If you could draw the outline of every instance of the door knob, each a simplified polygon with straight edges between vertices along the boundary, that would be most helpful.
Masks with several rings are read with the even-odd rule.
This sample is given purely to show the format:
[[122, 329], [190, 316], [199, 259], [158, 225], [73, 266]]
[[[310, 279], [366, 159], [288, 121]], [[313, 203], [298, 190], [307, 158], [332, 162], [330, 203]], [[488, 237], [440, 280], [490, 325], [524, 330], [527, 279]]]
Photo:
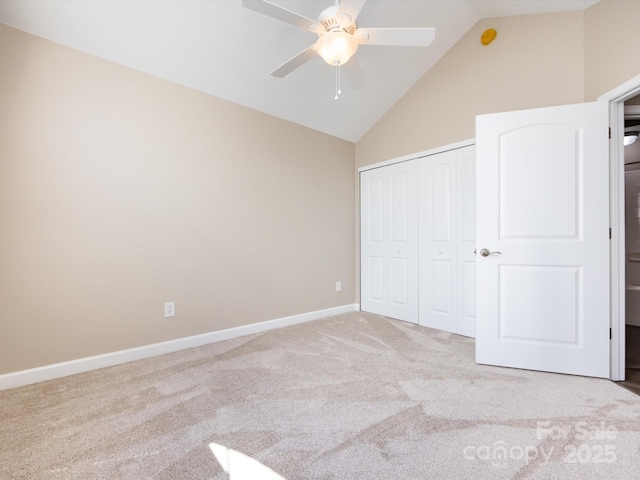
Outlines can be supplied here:
[[492, 252], [485, 248], [484, 248], [480, 250], [480, 255], [484, 257], [487, 257], [494, 254], [500, 254], [501, 256], [501, 252], [498, 251]]

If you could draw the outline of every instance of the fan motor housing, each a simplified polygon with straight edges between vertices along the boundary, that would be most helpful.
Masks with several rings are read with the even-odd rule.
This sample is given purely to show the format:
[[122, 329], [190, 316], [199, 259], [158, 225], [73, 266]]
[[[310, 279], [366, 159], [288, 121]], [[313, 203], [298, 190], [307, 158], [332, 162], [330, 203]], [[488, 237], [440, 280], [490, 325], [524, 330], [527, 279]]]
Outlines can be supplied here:
[[348, 33], [353, 34], [357, 28], [356, 24], [351, 19], [350, 15], [345, 13], [338, 15], [339, 7], [337, 6], [331, 6], [322, 11], [318, 17], [318, 21], [323, 27], [326, 32], [338, 31], [342, 30]]

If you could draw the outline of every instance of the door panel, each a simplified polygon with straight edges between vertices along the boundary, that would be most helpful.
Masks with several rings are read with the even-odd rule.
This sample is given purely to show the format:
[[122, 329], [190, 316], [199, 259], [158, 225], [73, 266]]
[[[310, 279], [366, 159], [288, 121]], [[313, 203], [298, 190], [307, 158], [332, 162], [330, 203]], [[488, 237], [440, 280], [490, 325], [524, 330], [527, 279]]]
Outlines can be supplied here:
[[367, 192], [369, 200], [369, 214], [367, 219], [369, 222], [368, 238], [370, 242], [380, 244], [383, 240], [383, 235], [382, 231], [383, 225], [383, 179], [377, 176], [370, 179], [367, 186], [368, 190]]
[[402, 171], [391, 175], [391, 205], [392, 241], [403, 243], [407, 241], [407, 197], [408, 193], [407, 188], [407, 172]]
[[457, 194], [457, 289], [458, 296], [457, 301], [458, 333], [470, 337], [476, 337], [476, 269], [475, 265], [476, 259], [475, 255], [476, 243], [476, 159], [475, 146], [471, 146], [456, 150]]
[[456, 260], [455, 207], [456, 151], [449, 151], [420, 159], [418, 164], [419, 186], [419, 227], [420, 249], [420, 325], [456, 333], [458, 332], [458, 323], [455, 298], [456, 292]]
[[451, 220], [452, 212], [452, 171], [454, 167], [450, 159], [453, 155], [444, 154], [445, 158], [436, 160], [437, 163], [427, 170], [428, 185], [429, 191], [423, 192], [428, 196], [427, 201], [430, 208], [431, 222], [429, 235], [432, 242], [441, 243], [450, 243], [452, 240]]
[[481, 116], [477, 117], [477, 252], [484, 248], [496, 253], [486, 257], [477, 256], [477, 320], [476, 362], [481, 363], [546, 371], [603, 377], [609, 377], [609, 315], [608, 114], [606, 103], [591, 103]]
[[402, 258], [392, 257], [392, 276], [393, 280], [392, 287], [393, 292], [392, 301], [395, 305], [402, 306], [407, 306], [408, 272], [407, 258]]
[[[580, 345], [581, 319], [577, 307], [579, 303], [581, 269], [574, 267], [525, 266], [514, 266], [500, 265], [500, 272], [500, 339], [511, 340], [523, 340], [532, 343], [560, 343]], [[552, 298], [547, 293], [552, 291]]]
[[384, 281], [383, 266], [384, 261], [383, 257], [377, 256], [369, 256], [369, 274], [367, 278], [369, 287], [369, 296], [371, 300], [382, 302], [383, 300]]
[[476, 335], [476, 261], [466, 261], [461, 262], [463, 283], [462, 296], [462, 307], [461, 305], [463, 323], [469, 323], [465, 327], [461, 329], [461, 334], [473, 337]]
[[475, 146], [469, 146], [423, 158], [419, 160], [420, 278], [420, 324], [426, 326], [473, 337], [475, 333], [476, 298], [475, 287], [476, 282], [474, 249], [475, 245]]
[[[562, 127], [554, 125], [535, 125], [502, 134], [500, 138], [500, 184], [502, 200], [500, 204], [500, 222], [501, 238], [576, 238], [578, 231], [578, 220], [580, 216], [578, 208], [579, 186], [582, 157], [578, 151], [580, 132], [578, 126]], [[545, 185], [544, 195], [540, 195], [539, 185]], [[557, 158], [566, 159], [557, 163]]]
[[432, 312], [443, 314], [449, 316], [453, 315], [451, 300], [453, 293], [451, 287], [451, 261], [445, 260], [435, 260], [431, 262], [433, 274], [432, 293], [433, 297], [432, 308]]
[[367, 171], [361, 172], [361, 310], [417, 323], [418, 309], [418, 255], [417, 202], [417, 161], [414, 160]]

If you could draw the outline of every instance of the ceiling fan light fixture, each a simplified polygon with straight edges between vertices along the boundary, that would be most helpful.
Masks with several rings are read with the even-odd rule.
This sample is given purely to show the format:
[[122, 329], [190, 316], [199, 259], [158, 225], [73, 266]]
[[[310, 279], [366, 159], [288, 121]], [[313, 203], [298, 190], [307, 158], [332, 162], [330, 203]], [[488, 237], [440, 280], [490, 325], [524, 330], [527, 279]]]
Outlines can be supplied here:
[[623, 141], [624, 146], [628, 146], [636, 142], [636, 141], [638, 137], [638, 132], [626, 132], [624, 136], [624, 143]]
[[358, 48], [358, 43], [352, 34], [347, 33], [343, 31], [338, 31], [334, 32], [327, 32], [318, 39], [315, 45], [315, 49], [320, 56], [330, 65], [335, 66], [339, 66], [344, 64], [351, 58]]

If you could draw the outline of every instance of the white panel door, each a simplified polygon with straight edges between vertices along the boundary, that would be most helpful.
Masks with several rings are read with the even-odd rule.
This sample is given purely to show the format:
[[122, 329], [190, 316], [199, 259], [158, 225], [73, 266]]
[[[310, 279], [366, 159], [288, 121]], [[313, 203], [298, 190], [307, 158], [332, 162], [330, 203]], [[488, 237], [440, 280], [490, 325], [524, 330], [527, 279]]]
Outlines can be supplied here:
[[418, 229], [417, 206], [417, 159], [367, 171], [361, 173], [361, 310], [415, 323], [418, 323]]
[[456, 308], [456, 274], [456, 198], [455, 193], [456, 171], [456, 154], [454, 150], [419, 159], [418, 168], [418, 179], [420, 258], [420, 325], [456, 333], [458, 332], [458, 322]]
[[[608, 116], [607, 103], [601, 102], [478, 116], [476, 126], [477, 170], [477, 324], [476, 359], [478, 363], [599, 377], [609, 377], [609, 273]], [[480, 256], [483, 248], [492, 254]]]
[[456, 158], [457, 228], [457, 299], [458, 333], [470, 337], [476, 337], [476, 258], [475, 254], [476, 244], [476, 157], [475, 145], [456, 150]]

